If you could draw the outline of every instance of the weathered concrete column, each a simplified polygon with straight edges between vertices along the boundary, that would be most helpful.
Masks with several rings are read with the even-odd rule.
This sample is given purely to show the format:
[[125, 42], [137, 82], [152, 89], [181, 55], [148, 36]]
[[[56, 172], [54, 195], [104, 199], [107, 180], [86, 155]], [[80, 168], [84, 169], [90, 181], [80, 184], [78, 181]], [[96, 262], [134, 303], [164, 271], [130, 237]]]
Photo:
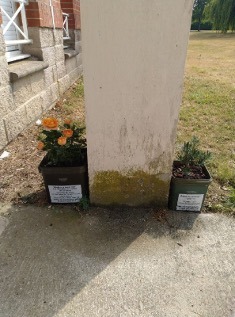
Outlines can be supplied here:
[[122, 204], [131, 206], [150, 205], [166, 205], [168, 194], [177, 122], [181, 99], [184, 69], [190, 25], [193, 0], [118, 0], [81, 0], [84, 79], [85, 83], [85, 92], [90, 190], [91, 202], [95, 204], [112, 205]]

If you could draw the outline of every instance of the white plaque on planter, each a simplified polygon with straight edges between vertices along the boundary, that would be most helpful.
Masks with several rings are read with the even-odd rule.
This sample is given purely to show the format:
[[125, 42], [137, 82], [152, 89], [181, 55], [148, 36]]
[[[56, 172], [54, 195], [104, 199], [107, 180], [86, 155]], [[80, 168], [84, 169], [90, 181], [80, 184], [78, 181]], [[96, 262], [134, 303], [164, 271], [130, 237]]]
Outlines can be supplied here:
[[200, 211], [202, 204], [204, 196], [204, 194], [179, 194], [177, 203], [176, 210], [180, 210], [185, 211], [183, 210], [192, 211]]
[[50, 193], [51, 203], [75, 203], [79, 202], [82, 197], [82, 190], [81, 185], [48, 185], [49, 193]]

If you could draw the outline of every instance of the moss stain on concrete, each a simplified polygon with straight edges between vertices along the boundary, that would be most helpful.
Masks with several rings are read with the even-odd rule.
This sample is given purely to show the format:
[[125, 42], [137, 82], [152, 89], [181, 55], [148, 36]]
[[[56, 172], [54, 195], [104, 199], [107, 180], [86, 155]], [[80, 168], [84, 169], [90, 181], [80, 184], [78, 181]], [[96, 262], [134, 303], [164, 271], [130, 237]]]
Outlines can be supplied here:
[[98, 205], [113, 205], [142, 206], [154, 206], [158, 205], [163, 206], [167, 205], [167, 201], [170, 181], [163, 181], [161, 178], [161, 174], [157, 175], [152, 175], [139, 170], [137, 171], [129, 171], [128, 173], [122, 174], [117, 171], [104, 171], [96, 173], [90, 189], [91, 202]]

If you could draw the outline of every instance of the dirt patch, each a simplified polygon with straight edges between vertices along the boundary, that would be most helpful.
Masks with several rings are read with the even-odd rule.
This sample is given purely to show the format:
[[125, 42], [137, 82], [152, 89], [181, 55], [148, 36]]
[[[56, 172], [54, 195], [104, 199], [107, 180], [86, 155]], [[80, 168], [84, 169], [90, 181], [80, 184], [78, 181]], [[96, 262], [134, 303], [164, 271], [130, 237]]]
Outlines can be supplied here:
[[[46, 195], [42, 177], [38, 170], [38, 166], [45, 154], [45, 152], [37, 150], [37, 137], [39, 128], [34, 122], [34, 124], [19, 134], [17, 138], [10, 143], [4, 150], [10, 153], [10, 156], [0, 161], [0, 202], [9, 203], [32, 203], [40, 205], [44, 205], [47, 204]], [[51, 110], [47, 112], [46, 116], [51, 116], [63, 120], [67, 118], [72, 118], [76, 121], [80, 121], [84, 122], [84, 109], [83, 86], [82, 80], [78, 80], [63, 96]]]

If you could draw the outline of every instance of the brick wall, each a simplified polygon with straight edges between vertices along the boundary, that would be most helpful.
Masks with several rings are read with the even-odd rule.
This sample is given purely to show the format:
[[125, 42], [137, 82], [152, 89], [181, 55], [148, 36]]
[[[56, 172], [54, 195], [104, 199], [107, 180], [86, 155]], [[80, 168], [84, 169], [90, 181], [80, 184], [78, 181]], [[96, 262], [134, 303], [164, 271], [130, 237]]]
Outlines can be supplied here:
[[63, 26], [63, 22], [62, 11], [61, 7], [60, 0], [53, 0], [52, 3], [53, 3], [54, 17], [55, 27], [62, 28]]
[[81, 29], [80, 11], [80, 0], [73, 0], [74, 6], [74, 13], [75, 25], [75, 29]]
[[[53, 27], [52, 10], [51, 11], [50, 1], [48, 0], [39, 0], [36, 2], [30, 2], [26, 7], [26, 13], [28, 25], [30, 27]], [[58, 28], [62, 28], [63, 24], [62, 12], [60, 2], [59, 0], [52, 0], [51, 3], [52, 3], [52, 7], [54, 14], [54, 19], [55, 27]]]

